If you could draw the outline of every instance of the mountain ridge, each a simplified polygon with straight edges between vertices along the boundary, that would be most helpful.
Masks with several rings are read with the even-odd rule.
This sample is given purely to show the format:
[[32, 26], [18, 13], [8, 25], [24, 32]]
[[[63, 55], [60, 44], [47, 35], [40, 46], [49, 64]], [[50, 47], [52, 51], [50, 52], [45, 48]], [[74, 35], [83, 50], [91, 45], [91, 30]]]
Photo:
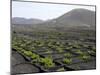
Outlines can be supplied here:
[[13, 17], [12, 20], [12, 24], [38, 24], [44, 22], [43, 20], [31, 18], [30, 19], [19, 17]]
[[[96, 15], [95, 11], [93, 11], [85, 9], [74, 9], [62, 15], [57, 18], [47, 21], [43, 21], [40, 23], [34, 23], [30, 25], [26, 25], [26, 29], [27, 28], [29, 28], [27, 26], [32, 26], [30, 28], [34, 27], [33, 28], [48, 30], [46, 29], [52, 29], [50, 30], [55, 29], [63, 29], [61, 30], [65, 29], [69, 29], [69, 27], [73, 29], [74, 27], [75, 29], [75, 27], [79, 29], [79, 28], [83, 29], [82, 28], [86, 29], [84, 28], [89, 29], [90, 28], [95, 29], [95, 13]], [[25, 28], [24, 23], [22, 26], [20, 23], [19, 27], [20, 26]]]

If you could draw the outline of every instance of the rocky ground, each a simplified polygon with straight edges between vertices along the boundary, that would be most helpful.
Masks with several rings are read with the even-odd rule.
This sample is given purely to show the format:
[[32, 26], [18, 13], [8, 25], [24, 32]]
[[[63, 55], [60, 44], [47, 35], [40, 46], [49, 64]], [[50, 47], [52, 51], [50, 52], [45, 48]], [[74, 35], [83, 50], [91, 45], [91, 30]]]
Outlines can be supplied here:
[[41, 71], [35, 66], [34, 66], [26, 61], [23, 56], [21, 56], [18, 52], [14, 51], [12, 51], [11, 62], [11, 74], [14, 75], [18, 74], [21, 73], [19, 74], [28, 73], [35, 73]]

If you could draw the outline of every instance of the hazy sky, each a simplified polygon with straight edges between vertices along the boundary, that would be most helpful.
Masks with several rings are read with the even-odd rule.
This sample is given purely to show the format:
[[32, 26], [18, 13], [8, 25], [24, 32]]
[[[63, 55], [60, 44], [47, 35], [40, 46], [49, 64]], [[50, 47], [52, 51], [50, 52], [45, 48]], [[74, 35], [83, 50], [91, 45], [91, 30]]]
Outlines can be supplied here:
[[58, 4], [54, 4], [40, 3], [26, 2], [14, 2], [16, 1], [12, 2], [12, 17], [20, 17], [31, 18], [35, 18], [45, 20], [56, 18], [64, 14], [65, 13], [66, 13], [71, 10], [77, 8], [82, 8], [90, 10], [95, 11], [95, 7], [91, 6], [86, 6], [72, 5], [68, 5]]

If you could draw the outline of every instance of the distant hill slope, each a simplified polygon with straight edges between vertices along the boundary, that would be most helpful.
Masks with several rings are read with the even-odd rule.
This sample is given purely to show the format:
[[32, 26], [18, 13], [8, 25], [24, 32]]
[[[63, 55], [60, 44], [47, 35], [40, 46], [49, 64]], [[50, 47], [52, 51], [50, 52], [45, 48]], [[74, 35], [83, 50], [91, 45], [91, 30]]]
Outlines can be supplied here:
[[61, 23], [67, 23], [69, 20], [69, 22], [73, 21], [77, 21], [85, 24], [91, 25], [95, 25], [95, 12], [85, 9], [75, 9], [71, 11], [67, 13], [66, 13], [58, 18], [56, 19]]
[[[14, 26], [14, 27], [17, 31], [18, 29], [20, 30], [24, 29], [25, 31], [26, 29], [29, 30], [31, 29], [31, 31], [33, 27], [35, 31], [36, 30], [39, 30], [37, 29], [42, 30], [65, 30], [69, 29], [73, 30], [71, 29], [76, 28], [76, 31], [78, 29], [82, 30], [80, 29], [91, 29], [95, 30], [95, 14], [97, 14], [93, 11], [92, 11], [85, 9], [74, 9], [70, 11], [58, 17], [58, 18], [47, 21], [43, 21], [35, 19], [33, 20], [34, 19], [30, 20], [27, 20], [23, 18], [16, 18], [12, 20], [13, 23], [12, 24], [16, 23], [15, 24], [20, 24], [18, 25]], [[32, 25], [27, 25], [27, 24], [31, 24]], [[24, 25], [19, 25], [22, 24]], [[17, 19], [19, 20], [16, 20]]]
[[68, 27], [66, 28], [71, 27], [76, 27], [74, 26], [78, 27], [76, 26], [81, 27], [90, 27], [94, 28], [95, 26], [95, 13], [96, 12], [85, 9], [75, 9], [71, 10], [71, 11], [66, 13], [59, 17], [55, 19], [53, 19], [50, 21], [45, 22], [41, 24], [36, 25], [42, 27]]
[[44, 22], [42, 20], [36, 19], [32, 19], [34, 18], [30, 19], [22, 18], [18, 17], [14, 17], [13, 19], [12, 17], [12, 24], [26, 24], [24, 25], [29, 24], [38, 24]]

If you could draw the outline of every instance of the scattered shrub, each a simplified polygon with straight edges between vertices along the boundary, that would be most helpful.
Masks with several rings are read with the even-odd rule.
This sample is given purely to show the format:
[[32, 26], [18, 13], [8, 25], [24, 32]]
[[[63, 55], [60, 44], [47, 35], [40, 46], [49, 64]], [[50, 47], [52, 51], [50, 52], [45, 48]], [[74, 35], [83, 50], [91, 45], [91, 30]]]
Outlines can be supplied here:
[[59, 47], [58, 47], [55, 49], [59, 52], [63, 52], [63, 48]]
[[64, 56], [70, 58], [72, 57], [72, 54], [70, 53], [65, 53]]
[[72, 63], [72, 59], [70, 58], [64, 58], [63, 61], [63, 63], [67, 64], [71, 64]]
[[30, 51], [24, 51], [24, 55], [26, 56], [30, 56], [29, 57], [33, 55], [34, 54]]
[[76, 50], [76, 53], [82, 55], [83, 55], [83, 52], [80, 50]]
[[40, 64], [44, 66], [46, 68], [50, 68], [55, 66], [55, 62], [54, 64], [53, 61], [51, 58], [47, 57], [43, 58], [40, 59]]
[[83, 55], [79, 56], [79, 58], [85, 61], [87, 61], [91, 59], [92, 58], [88, 55]]

